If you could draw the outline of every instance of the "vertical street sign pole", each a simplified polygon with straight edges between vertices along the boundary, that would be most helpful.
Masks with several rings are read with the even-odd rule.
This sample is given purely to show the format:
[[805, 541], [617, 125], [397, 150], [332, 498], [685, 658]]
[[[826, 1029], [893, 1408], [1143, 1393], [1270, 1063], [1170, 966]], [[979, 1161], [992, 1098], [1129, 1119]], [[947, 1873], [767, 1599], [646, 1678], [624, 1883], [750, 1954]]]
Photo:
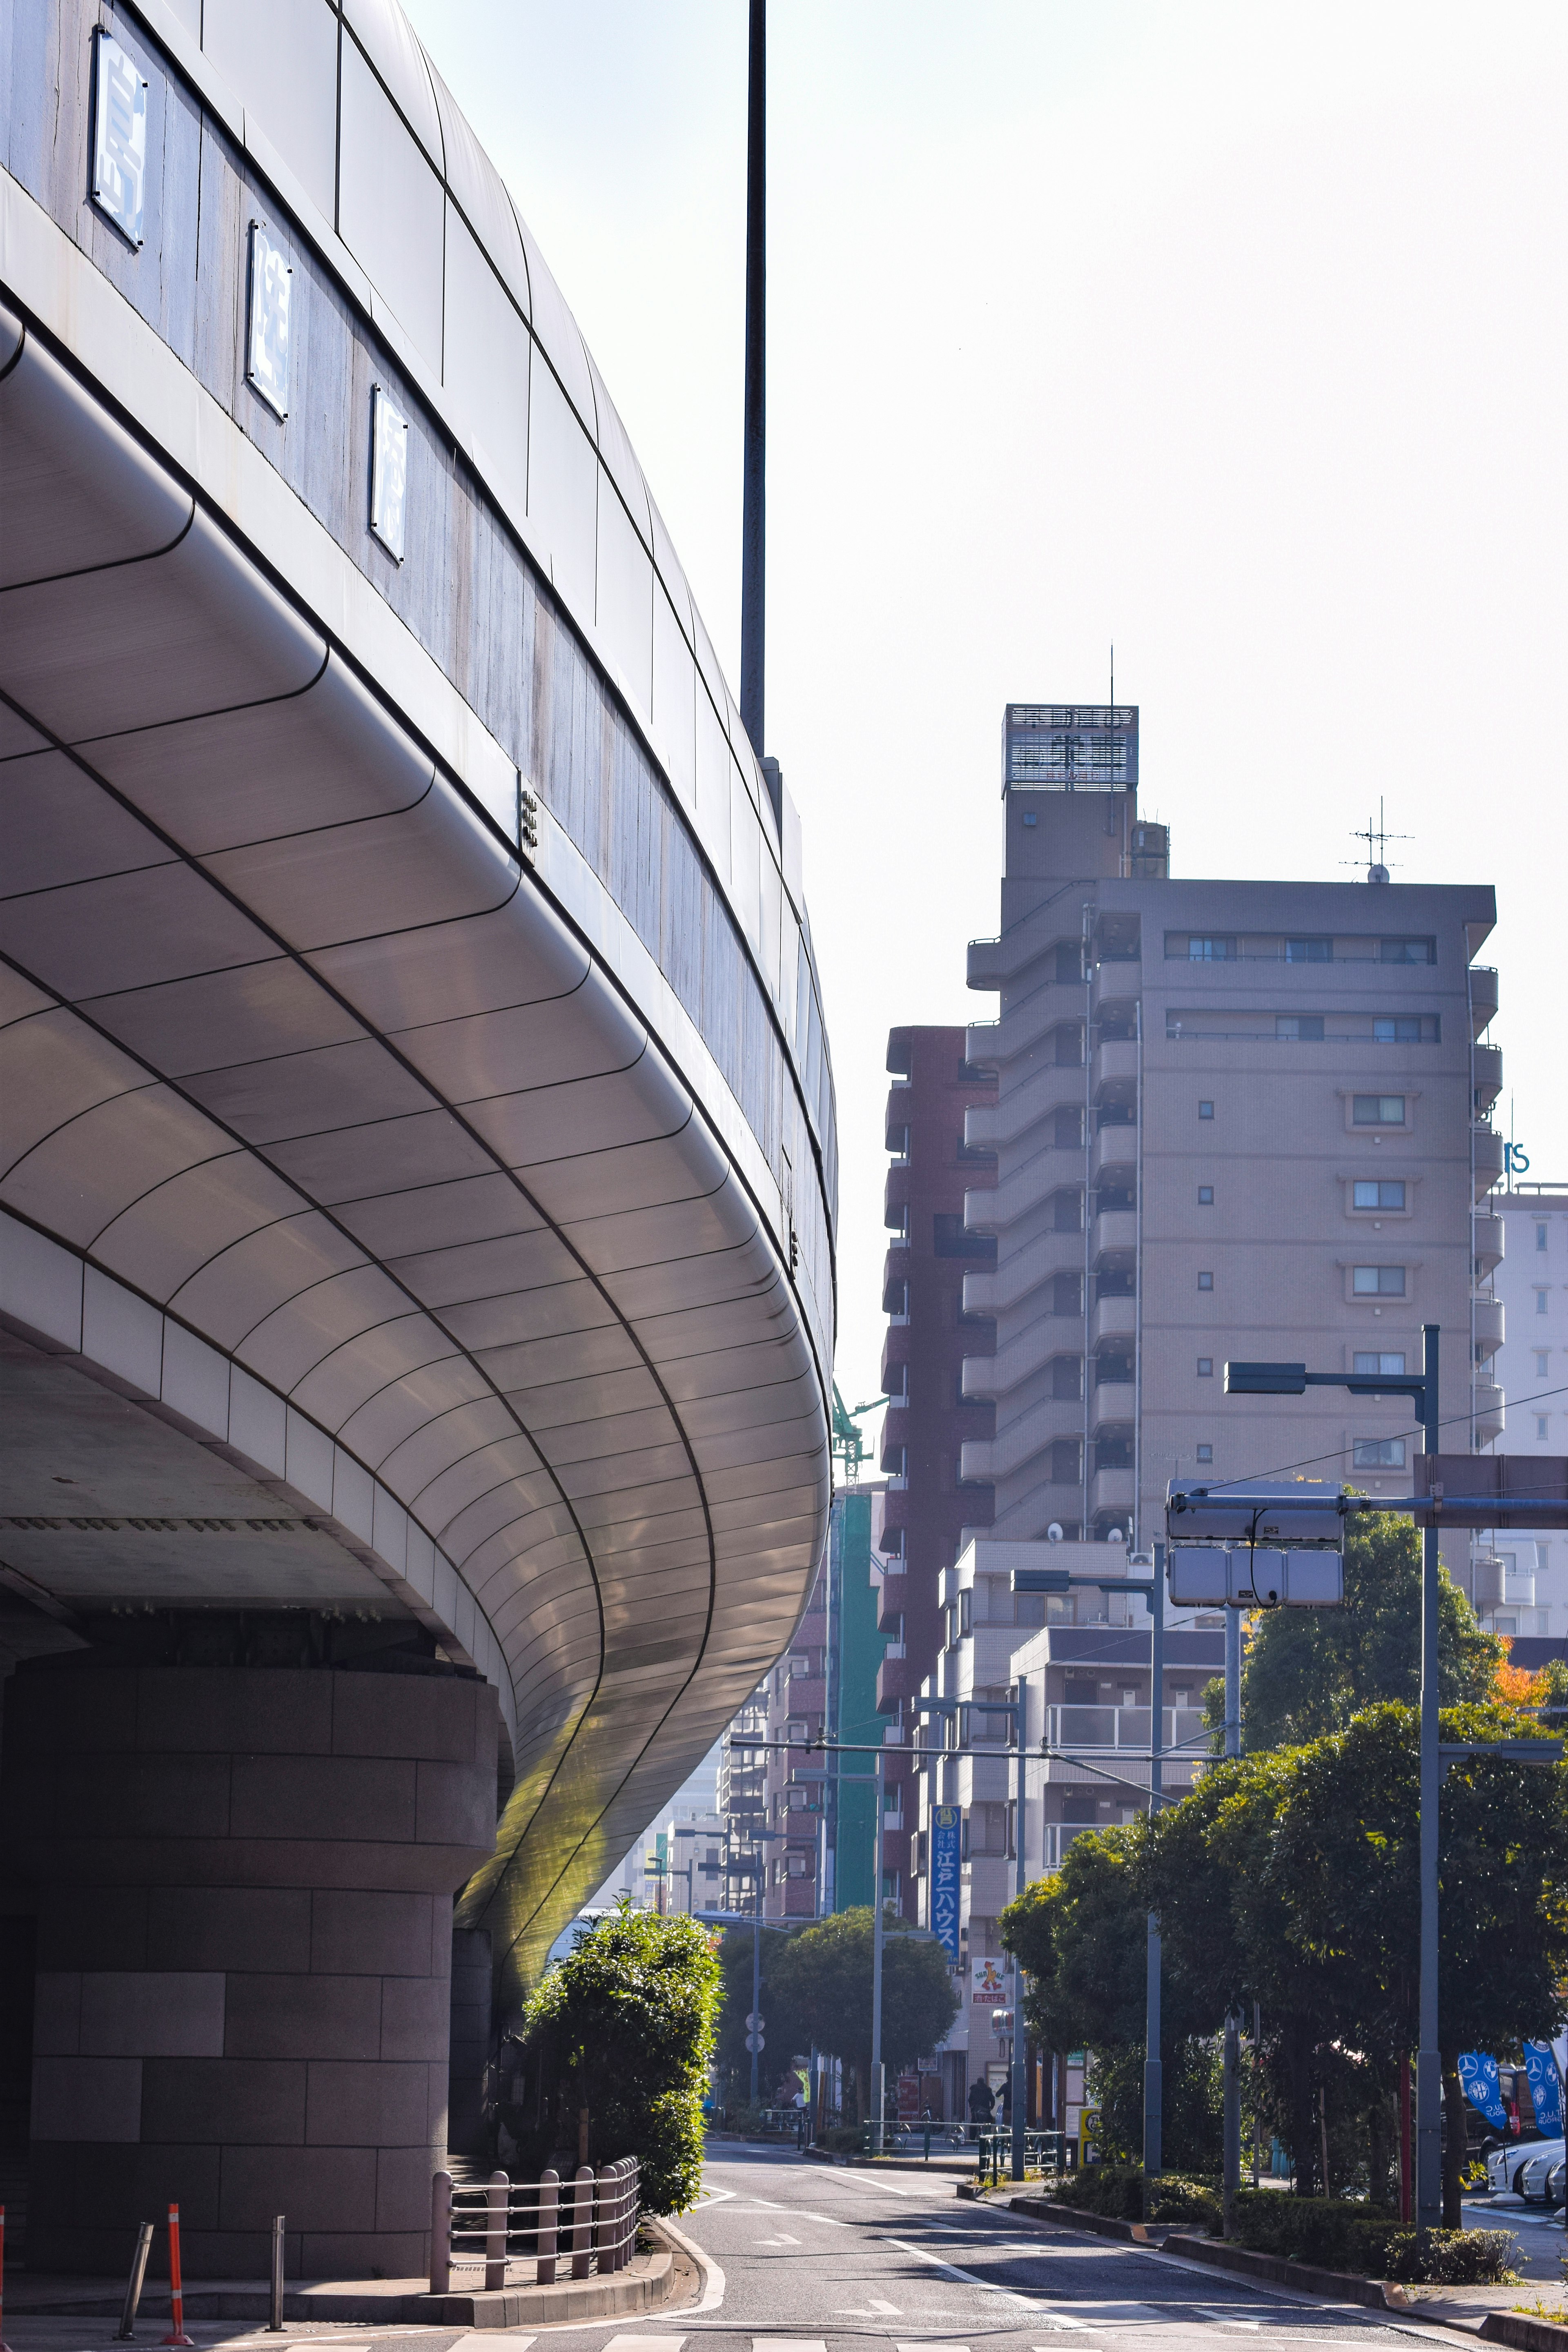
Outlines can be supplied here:
[[[1026, 2177], [1026, 2053], [1022, 1965], [1015, 1954], [1013, 1965], [1011, 2088], [1011, 2179], [1021, 2184]], [[1026, 1769], [1026, 1685], [1021, 1678], [1013, 1686], [1016, 1769], [1015, 1833], [1016, 1862], [1015, 1886], [1016, 1896], [1022, 1897], [1026, 1885], [1025, 1820]]]
[[[1152, 2189], [1162, 2170], [1163, 2095], [1161, 2056], [1161, 1940], [1157, 1915], [1149, 1913], [1147, 1930], [1146, 2056], [1144, 2081], [1143, 2167], [1146, 2219], [1149, 2213]], [[1150, 1602], [1152, 1615], [1151, 1766], [1150, 1815], [1152, 1820], [1163, 1792], [1163, 1721], [1165, 1545], [1157, 1541], [1153, 1547], [1153, 1577]]]
[[[760, 2016], [760, 1933], [763, 1910], [762, 1856], [759, 1849], [758, 1856], [753, 1862], [753, 1935], [752, 2012], [754, 2019]], [[759, 2085], [758, 2031], [754, 2024], [751, 2032], [750, 2103], [754, 2109], [758, 2105]]]
[[[1234, 2236], [1241, 2155], [1239, 2061], [1239, 2019], [1233, 1997], [1225, 2019], [1223, 2054], [1223, 2085], [1224, 2089], [1222, 2206], [1224, 2235]], [[1238, 1758], [1241, 1750], [1240, 1693], [1240, 1610], [1231, 1605], [1226, 1611], [1225, 1637], [1225, 1756]]]
[[[1416, 2225], [1422, 2231], [1440, 2227], [1442, 2218], [1441, 2135], [1441, 2069], [1438, 2041], [1438, 1837], [1440, 1793], [1438, 1645], [1439, 1536], [1435, 1524], [1423, 1531], [1419, 1748], [1420, 1828], [1419, 2035], [1416, 2077]], [[1439, 1326], [1424, 1325], [1424, 1444], [1429, 1457], [1439, 1451]]]
[[881, 2154], [883, 2147], [885, 2103], [885, 2076], [881, 2053], [883, 1938], [883, 1752], [879, 1748], [875, 1759], [874, 1782], [873, 1893], [873, 1961], [871, 2087], [873, 2110], [871, 2138], [872, 2154]]

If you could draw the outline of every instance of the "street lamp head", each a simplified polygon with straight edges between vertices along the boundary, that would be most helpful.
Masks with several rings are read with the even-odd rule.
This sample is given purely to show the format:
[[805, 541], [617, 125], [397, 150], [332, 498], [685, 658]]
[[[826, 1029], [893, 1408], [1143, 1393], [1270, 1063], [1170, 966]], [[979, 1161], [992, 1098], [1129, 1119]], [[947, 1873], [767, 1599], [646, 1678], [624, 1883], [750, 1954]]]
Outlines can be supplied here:
[[1226, 1394], [1261, 1394], [1302, 1395], [1308, 1383], [1305, 1364], [1273, 1362], [1238, 1362], [1227, 1360], [1225, 1366], [1224, 1390]]

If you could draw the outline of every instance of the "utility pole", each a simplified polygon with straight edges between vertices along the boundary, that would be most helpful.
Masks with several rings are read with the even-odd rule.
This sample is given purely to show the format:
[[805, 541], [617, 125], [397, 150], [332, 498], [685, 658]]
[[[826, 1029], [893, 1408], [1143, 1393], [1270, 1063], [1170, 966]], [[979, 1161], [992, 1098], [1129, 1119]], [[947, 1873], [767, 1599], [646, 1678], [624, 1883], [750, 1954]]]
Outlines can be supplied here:
[[885, 2099], [885, 2071], [881, 2054], [882, 2032], [883, 1923], [883, 1790], [884, 1756], [879, 1748], [874, 1770], [872, 2042], [871, 2071], [872, 2107], [871, 2154], [881, 2155], [884, 2139]]
[[[1158, 1916], [1151, 1910], [1147, 1918], [1146, 1974], [1146, 2054], [1144, 2079], [1143, 2159], [1145, 2219], [1150, 2219], [1154, 2189], [1163, 2168], [1163, 2081], [1161, 2053], [1161, 1937]], [[1163, 1799], [1164, 1582], [1165, 1545], [1157, 1541], [1153, 1546], [1154, 1571], [1149, 1600], [1152, 1618], [1152, 1666], [1150, 1820]]]
[[[1240, 2022], [1234, 1994], [1225, 2019], [1223, 2054], [1223, 2167], [1222, 2206], [1224, 2236], [1228, 2239], [1235, 2234], [1241, 2155], [1239, 2060]], [[1241, 1751], [1240, 1691], [1240, 1609], [1227, 1605], [1225, 1630], [1225, 1712], [1224, 1753], [1227, 1759], [1238, 1758]]]
[[764, 756], [765, 564], [766, 92], [766, 0], [750, 0], [748, 101], [741, 696], [741, 716], [758, 761]]
[[[1011, 2078], [1011, 2178], [1021, 2184], [1026, 2177], [1026, 2052], [1022, 1965], [1015, 1955], [1013, 1969]], [[1025, 1823], [1026, 1769], [1026, 1685], [1021, 1679], [1013, 1684], [1016, 1795], [1015, 1802], [1016, 1895], [1022, 1897], [1026, 1886]]]
[[[1439, 1738], [1438, 1619], [1440, 1556], [1438, 1530], [1434, 1523], [1424, 1529], [1421, 1614], [1421, 1668], [1419, 1706], [1419, 1861], [1420, 1894], [1419, 2042], [1417, 2059], [1416, 2225], [1419, 2230], [1437, 2229], [1442, 2223], [1441, 2067], [1438, 2041], [1438, 1861], [1441, 1769]], [[1423, 1395], [1424, 1446], [1429, 1458], [1439, 1452], [1439, 1326], [1423, 1326]]]

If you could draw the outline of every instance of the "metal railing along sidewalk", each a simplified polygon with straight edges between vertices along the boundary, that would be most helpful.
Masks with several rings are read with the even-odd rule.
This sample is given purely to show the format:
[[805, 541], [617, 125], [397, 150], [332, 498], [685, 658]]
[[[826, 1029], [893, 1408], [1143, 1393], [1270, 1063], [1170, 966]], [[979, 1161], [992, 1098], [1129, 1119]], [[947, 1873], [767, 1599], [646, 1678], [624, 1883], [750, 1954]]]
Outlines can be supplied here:
[[532, 2262], [538, 2285], [555, 2284], [558, 2262], [570, 2264], [564, 2274], [575, 2279], [607, 2275], [626, 2266], [635, 2249], [640, 2205], [640, 2178], [637, 2158], [626, 2158], [595, 2169], [584, 2164], [564, 2184], [552, 2168], [536, 2182], [513, 2182], [504, 2171], [496, 2170], [483, 2186], [456, 2186], [449, 2172], [436, 2172], [432, 2184], [430, 2290], [434, 2295], [450, 2293], [453, 2270], [482, 2268], [486, 2292], [521, 2283], [508, 2268]]

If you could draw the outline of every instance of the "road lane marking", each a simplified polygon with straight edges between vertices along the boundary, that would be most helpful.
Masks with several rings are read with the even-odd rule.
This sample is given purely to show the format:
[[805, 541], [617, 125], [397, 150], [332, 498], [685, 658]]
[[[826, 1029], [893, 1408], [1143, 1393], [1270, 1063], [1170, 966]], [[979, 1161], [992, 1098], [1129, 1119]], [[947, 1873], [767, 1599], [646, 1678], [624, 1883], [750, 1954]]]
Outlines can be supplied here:
[[753, 2242], [760, 2246], [774, 2247], [799, 2246], [803, 2242], [786, 2233], [781, 2232], [772, 2238], [761, 2239]]

